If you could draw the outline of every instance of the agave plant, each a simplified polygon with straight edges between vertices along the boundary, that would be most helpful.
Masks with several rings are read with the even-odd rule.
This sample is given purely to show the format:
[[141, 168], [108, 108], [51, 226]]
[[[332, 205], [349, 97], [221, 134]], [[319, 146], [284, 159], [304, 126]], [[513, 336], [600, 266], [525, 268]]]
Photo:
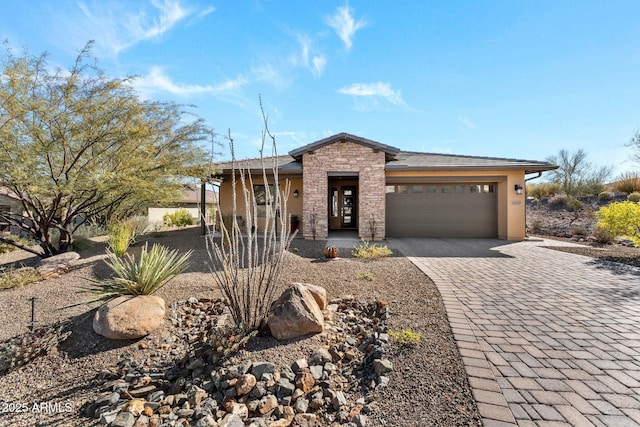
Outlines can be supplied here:
[[156, 292], [165, 285], [168, 281], [188, 268], [189, 264], [188, 260], [192, 252], [191, 250], [180, 256], [177, 250], [170, 251], [164, 246], [154, 244], [149, 251], [147, 242], [142, 250], [138, 261], [130, 254], [126, 254], [122, 259], [111, 251], [107, 251], [108, 257], [107, 263], [115, 273], [115, 277], [108, 282], [95, 282], [84, 290], [98, 296], [90, 302], [106, 300], [123, 295], [150, 295]]

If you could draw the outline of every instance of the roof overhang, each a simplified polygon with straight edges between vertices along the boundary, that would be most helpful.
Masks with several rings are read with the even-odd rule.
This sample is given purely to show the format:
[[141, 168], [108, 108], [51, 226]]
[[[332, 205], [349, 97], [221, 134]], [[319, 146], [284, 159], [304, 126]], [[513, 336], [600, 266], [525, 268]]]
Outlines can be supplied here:
[[338, 143], [350, 142], [369, 147], [375, 150], [384, 152], [387, 161], [394, 159], [396, 155], [400, 152], [400, 149], [371, 140], [346, 133], [340, 133], [317, 141], [296, 149], [289, 152], [289, 155], [298, 161], [302, 161], [303, 154], [312, 152], [318, 149], [331, 144]]

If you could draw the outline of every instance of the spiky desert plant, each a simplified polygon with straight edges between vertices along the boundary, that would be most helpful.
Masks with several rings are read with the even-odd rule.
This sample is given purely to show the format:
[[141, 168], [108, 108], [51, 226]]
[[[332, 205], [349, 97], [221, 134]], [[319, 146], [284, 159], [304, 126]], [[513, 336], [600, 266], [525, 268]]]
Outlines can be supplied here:
[[[261, 323], [265, 319], [272, 304], [285, 288], [281, 279], [286, 259], [286, 252], [295, 233], [291, 234], [288, 221], [287, 204], [291, 184], [287, 179], [283, 186], [279, 180], [277, 152], [275, 138], [268, 128], [267, 118], [263, 111], [264, 127], [262, 138], [261, 158], [262, 164], [262, 183], [254, 185], [252, 174], [235, 159], [233, 140], [229, 134], [230, 149], [232, 157], [231, 168], [232, 213], [226, 212], [224, 218], [218, 201], [217, 210], [221, 224], [225, 224], [220, 231], [221, 237], [218, 243], [211, 228], [206, 238], [208, 254], [213, 267], [212, 271], [215, 283], [223, 293], [228, 301], [230, 310], [235, 323], [249, 330], [257, 329]], [[255, 190], [256, 186], [261, 192], [260, 185], [264, 190], [266, 202], [264, 208], [264, 224], [261, 230], [254, 226], [259, 215]], [[262, 155], [268, 138], [271, 142], [272, 154], [270, 167], [266, 166], [266, 160]], [[247, 227], [242, 227], [237, 219], [241, 211]], [[244, 201], [244, 211], [240, 210], [238, 196]]]
[[85, 292], [95, 294], [96, 298], [86, 302], [101, 301], [124, 295], [150, 295], [155, 293], [174, 277], [188, 268], [189, 264], [188, 260], [191, 255], [191, 250], [181, 256], [177, 250], [169, 251], [165, 246], [154, 244], [149, 251], [147, 242], [141, 251], [140, 258], [136, 261], [135, 257], [129, 254], [122, 258], [109, 251], [107, 263], [115, 273], [115, 277], [107, 282], [95, 282], [84, 288]]
[[66, 331], [63, 324], [49, 326], [25, 333], [0, 343], [0, 375], [3, 375], [12, 370], [18, 367], [26, 364], [38, 357], [46, 354], [53, 348], [65, 340], [71, 335], [71, 331]]
[[108, 238], [107, 242], [112, 252], [118, 257], [122, 257], [126, 252], [129, 247], [134, 241], [135, 238], [132, 224], [125, 221], [119, 221], [111, 224], [108, 230]]

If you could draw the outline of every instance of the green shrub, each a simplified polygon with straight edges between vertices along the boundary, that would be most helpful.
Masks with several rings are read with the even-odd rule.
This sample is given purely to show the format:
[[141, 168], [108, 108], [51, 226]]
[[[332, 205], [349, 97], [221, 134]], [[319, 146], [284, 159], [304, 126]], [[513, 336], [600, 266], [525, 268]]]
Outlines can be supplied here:
[[364, 273], [359, 273], [357, 274], [357, 278], [363, 280], [372, 281], [376, 278], [375, 277], [372, 273], [366, 272]]
[[113, 222], [109, 227], [109, 234], [107, 242], [112, 252], [118, 257], [122, 257], [133, 242], [134, 236], [132, 226], [131, 224], [125, 221]]
[[571, 198], [571, 199], [567, 201], [566, 206], [570, 211], [576, 212], [585, 206], [583, 204], [580, 200], [573, 198]]
[[193, 225], [193, 219], [187, 210], [183, 208], [179, 208], [173, 213], [166, 213], [163, 217], [164, 223], [171, 227], [183, 227]]
[[362, 244], [356, 247], [352, 251], [352, 255], [357, 258], [368, 259], [375, 259], [384, 257], [388, 257], [392, 255], [392, 251], [386, 246], [379, 246], [375, 243], [363, 242]]
[[608, 244], [614, 241], [615, 237], [612, 233], [601, 227], [601, 226], [597, 225], [594, 229], [592, 233], [592, 237], [594, 238], [596, 242], [603, 244]]
[[3, 375], [16, 368], [25, 365], [38, 357], [46, 354], [52, 349], [64, 341], [71, 335], [71, 331], [64, 331], [64, 325], [60, 324], [54, 326], [44, 327], [15, 337], [0, 343], [0, 375]]
[[147, 216], [138, 215], [130, 218], [125, 222], [129, 225], [131, 229], [132, 239], [132, 244], [136, 242], [139, 237], [147, 233], [150, 229], [150, 225]]
[[598, 226], [609, 233], [614, 236], [621, 236], [631, 238], [636, 246], [640, 246], [640, 204], [629, 201], [615, 202], [600, 208], [596, 214], [599, 221]]
[[404, 347], [415, 347], [420, 343], [422, 336], [420, 333], [414, 332], [410, 328], [397, 331], [389, 330], [389, 335], [395, 342]]
[[561, 189], [559, 184], [553, 183], [540, 183], [536, 184], [528, 184], [526, 187], [526, 192], [528, 196], [532, 196], [536, 199], [541, 199], [545, 197], [551, 197], [560, 193]]
[[598, 193], [598, 200], [601, 201], [609, 201], [613, 199], [613, 193], [611, 192], [605, 191]]
[[0, 268], [0, 289], [18, 288], [42, 280], [42, 278], [38, 272], [32, 267], [15, 268], [9, 267], [4, 269]]
[[561, 209], [566, 208], [569, 201], [568, 197], [564, 195], [557, 195], [550, 198], [549, 197], [548, 203], [549, 207], [553, 209]]
[[211, 362], [215, 364], [221, 360], [232, 356], [244, 347], [249, 340], [259, 332], [256, 330], [252, 331], [248, 331], [241, 325], [236, 325], [232, 326], [225, 326], [218, 328], [212, 328], [207, 342], [213, 351], [211, 354]]
[[109, 251], [107, 263], [117, 276], [107, 283], [95, 282], [84, 290], [87, 292], [95, 294], [97, 298], [87, 302], [106, 300], [123, 295], [151, 295], [164, 286], [168, 281], [188, 268], [189, 264], [188, 259], [193, 251], [189, 251], [180, 257], [177, 250], [169, 251], [166, 247], [154, 244], [148, 251], [148, 242], [142, 249], [140, 256], [137, 262], [133, 256], [127, 253], [123, 259]]
[[628, 194], [627, 198], [629, 201], [637, 203], [640, 202], [640, 192], [633, 192], [629, 194]]
[[572, 227], [572, 235], [579, 236], [584, 236], [588, 234], [585, 228], [580, 226], [576, 226]]
[[[10, 234], [3, 234], [2, 236], [7, 239], [20, 243], [26, 246], [31, 246], [35, 243], [32, 240], [26, 237], [22, 237]], [[15, 251], [20, 249], [13, 245], [4, 242], [0, 242], [0, 254], [8, 253]]]
[[531, 232], [536, 233], [540, 232], [542, 228], [542, 222], [539, 220], [533, 220], [530, 225], [530, 228]]
[[640, 177], [637, 173], [631, 172], [626, 172], [621, 174], [617, 181], [614, 185], [615, 190], [623, 193], [630, 194], [636, 192], [640, 192]]

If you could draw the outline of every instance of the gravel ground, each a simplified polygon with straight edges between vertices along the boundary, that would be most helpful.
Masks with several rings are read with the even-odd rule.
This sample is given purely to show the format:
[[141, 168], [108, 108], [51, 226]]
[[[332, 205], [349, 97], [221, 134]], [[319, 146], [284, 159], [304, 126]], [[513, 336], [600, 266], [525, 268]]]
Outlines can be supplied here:
[[[390, 385], [375, 393], [378, 411], [369, 416], [370, 426], [453, 426], [480, 425], [478, 412], [450, 329], [439, 293], [429, 279], [403, 257], [395, 257], [369, 262], [347, 257], [326, 261], [319, 257], [323, 243], [295, 240], [291, 247], [297, 249], [297, 255], [291, 254], [285, 273], [285, 282], [308, 282], [326, 287], [329, 299], [349, 295], [370, 300], [380, 299], [387, 302], [393, 314], [388, 322], [392, 331], [409, 328], [422, 334], [422, 339], [417, 348], [392, 351], [390, 357], [396, 369], [390, 376]], [[106, 369], [115, 370], [119, 360], [129, 358], [144, 360], [152, 352], [166, 325], [142, 340], [115, 342], [104, 339], [93, 332], [91, 322], [97, 304], [62, 308], [73, 303], [83, 301], [87, 296], [76, 292], [89, 279], [106, 279], [110, 273], [103, 263], [105, 243], [98, 241], [93, 249], [81, 253], [82, 257], [68, 274], [21, 288], [0, 291], [0, 340], [26, 332], [31, 313], [30, 298], [36, 296], [36, 320], [40, 326], [66, 320], [71, 320], [69, 328], [74, 334], [56, 351], [0, 378], [0, 425], [13, 426], [51, 425], [62, 426], [89, 426], [92, 421], [79, 415], [82, 405], [96, 398], [102, 381], [100, 372]], [[206, 262], [208, 258], [198, 228], [169, 232], [165, 237], [151, 237], [146, 240], [182, 250], [194, 249], [191, 269], [177, 277], [158, 293], [168, 304], [192, 297], [219, 297], [220, 293], [214, 288]], [[306, 357], [319, 342], [318, 336], [280, 343], [268, 338], [256, 338], [237, 356], [287, 365], [300, 357]], [[23, 251], [0, 256], [0, 267], [16, 262], [31, 264], [36, 260]], [[40, 413], [33, 413], [33, 405], [43, 402], [60, 406]], [[27, 413], [17, 414], [9, 408], [10, 403], [27, 409]], [[358, 278], [358, 273], [368, 273], [375, 278], [371, 281]], [[348, 249], [340, 251], [344, 256], [350, 254]]]

